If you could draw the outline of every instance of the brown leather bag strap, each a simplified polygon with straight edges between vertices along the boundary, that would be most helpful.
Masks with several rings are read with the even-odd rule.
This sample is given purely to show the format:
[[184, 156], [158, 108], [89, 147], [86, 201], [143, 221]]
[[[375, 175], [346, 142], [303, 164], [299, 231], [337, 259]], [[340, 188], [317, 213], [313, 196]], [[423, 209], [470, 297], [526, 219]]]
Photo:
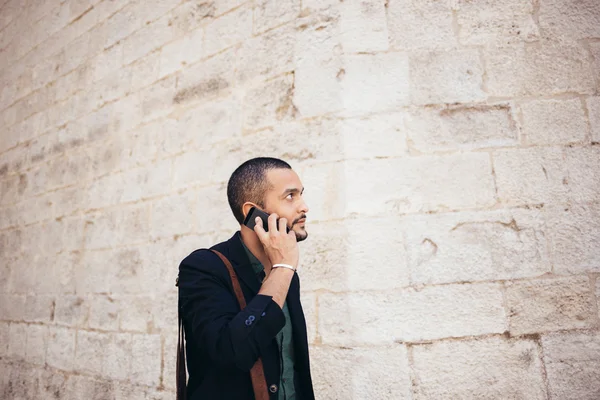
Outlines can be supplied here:
[[[186, 371], [185, 348], [185, 333], [180, 305], [178, 303], [178, 322], [179, 328], [177, 350], [176, 379], [176, 391], [177, 389], [176, 398], [178, 400], [187, 400], [187, 382]], [[175, 284], [178, 285], [178, 279]]]
[[[267, 388], [266, 377], [265, 379], [263, 364], [261, 358], [259, 357], [251, 369], [250, 373], [255, 397], [255, 400], [269, 400], [269, 394]], [[211, 251], [217, 255], [223, 262], [227, 268], [231, 279], [234, 291], [241, 309], [242, 310], [246, 307], [246, 303], [239, 281], [231, 264], [227, 258], [220, 252], [211, 249]]]

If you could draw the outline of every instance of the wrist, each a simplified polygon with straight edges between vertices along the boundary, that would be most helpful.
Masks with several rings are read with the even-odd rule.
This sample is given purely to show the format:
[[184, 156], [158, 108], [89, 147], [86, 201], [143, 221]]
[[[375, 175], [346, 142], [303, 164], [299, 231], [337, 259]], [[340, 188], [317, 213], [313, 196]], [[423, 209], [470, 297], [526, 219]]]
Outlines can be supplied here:
[[290, 270], [296, 272], [296, 267], [293, 265], [286, 263], [277, 263], [272, 265], [272, 269], [278, 269], [278, 268]]

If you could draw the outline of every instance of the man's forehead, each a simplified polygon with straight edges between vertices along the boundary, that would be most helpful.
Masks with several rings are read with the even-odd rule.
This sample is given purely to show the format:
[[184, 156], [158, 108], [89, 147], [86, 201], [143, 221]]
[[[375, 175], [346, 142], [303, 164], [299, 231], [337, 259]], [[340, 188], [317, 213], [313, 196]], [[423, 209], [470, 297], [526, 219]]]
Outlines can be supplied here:
[[295, 171], [291, 169], [286, 169], [278, 168], [276, 169], [272, 169], [267, 172], [267, 178], [271, 186], [274, 190], [281, 191], [289, 189], [295, 189], [302, 190], [302, 184], [298, 176]]

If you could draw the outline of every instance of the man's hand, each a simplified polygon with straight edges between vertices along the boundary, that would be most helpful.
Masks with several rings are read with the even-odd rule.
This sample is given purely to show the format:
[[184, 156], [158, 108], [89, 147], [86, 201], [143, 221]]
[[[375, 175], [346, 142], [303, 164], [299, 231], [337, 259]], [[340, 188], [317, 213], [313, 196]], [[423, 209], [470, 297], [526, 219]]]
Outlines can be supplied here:
[[276, 264], [281, 263], [288, 264], [296, 268], [299, 260], [299, 249], [295, 234], [293, 230], [286, 234], [287, 220], [284, 218], [279, 219], [279, 226], [277, 226], [278, 215], [274, 213], [269, 216], [268, 221], [269, 230], [266, 232], [263, 227], [262, 220], [257, 216], [254, 230], [262, 244], [264, 248], [265, 252], [272, 264]]

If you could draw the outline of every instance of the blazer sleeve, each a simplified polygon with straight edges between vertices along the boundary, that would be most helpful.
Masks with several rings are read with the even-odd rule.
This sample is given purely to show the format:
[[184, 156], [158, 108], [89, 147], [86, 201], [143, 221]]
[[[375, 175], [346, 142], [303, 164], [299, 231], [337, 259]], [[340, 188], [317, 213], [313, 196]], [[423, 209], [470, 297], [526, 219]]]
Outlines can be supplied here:
[[265, 348], [285, 325], [285, 317], [281, 308], [273, 301], [271, 296], [256, 295], [241, 312], [239, 304], [233, 292], [229, 275], [221, 260], [213, 252], [201, 250], [193, 253], [182, 261], [179, 268], [179, 303], [184, 321], [193, 334], [191, 339], [197, 342], [198, 346], [207, 352], [210, 359], [217, 365], [225, 368], [234, 366], [243, 370], [250, 370], [260, 355], [260, 349]]

